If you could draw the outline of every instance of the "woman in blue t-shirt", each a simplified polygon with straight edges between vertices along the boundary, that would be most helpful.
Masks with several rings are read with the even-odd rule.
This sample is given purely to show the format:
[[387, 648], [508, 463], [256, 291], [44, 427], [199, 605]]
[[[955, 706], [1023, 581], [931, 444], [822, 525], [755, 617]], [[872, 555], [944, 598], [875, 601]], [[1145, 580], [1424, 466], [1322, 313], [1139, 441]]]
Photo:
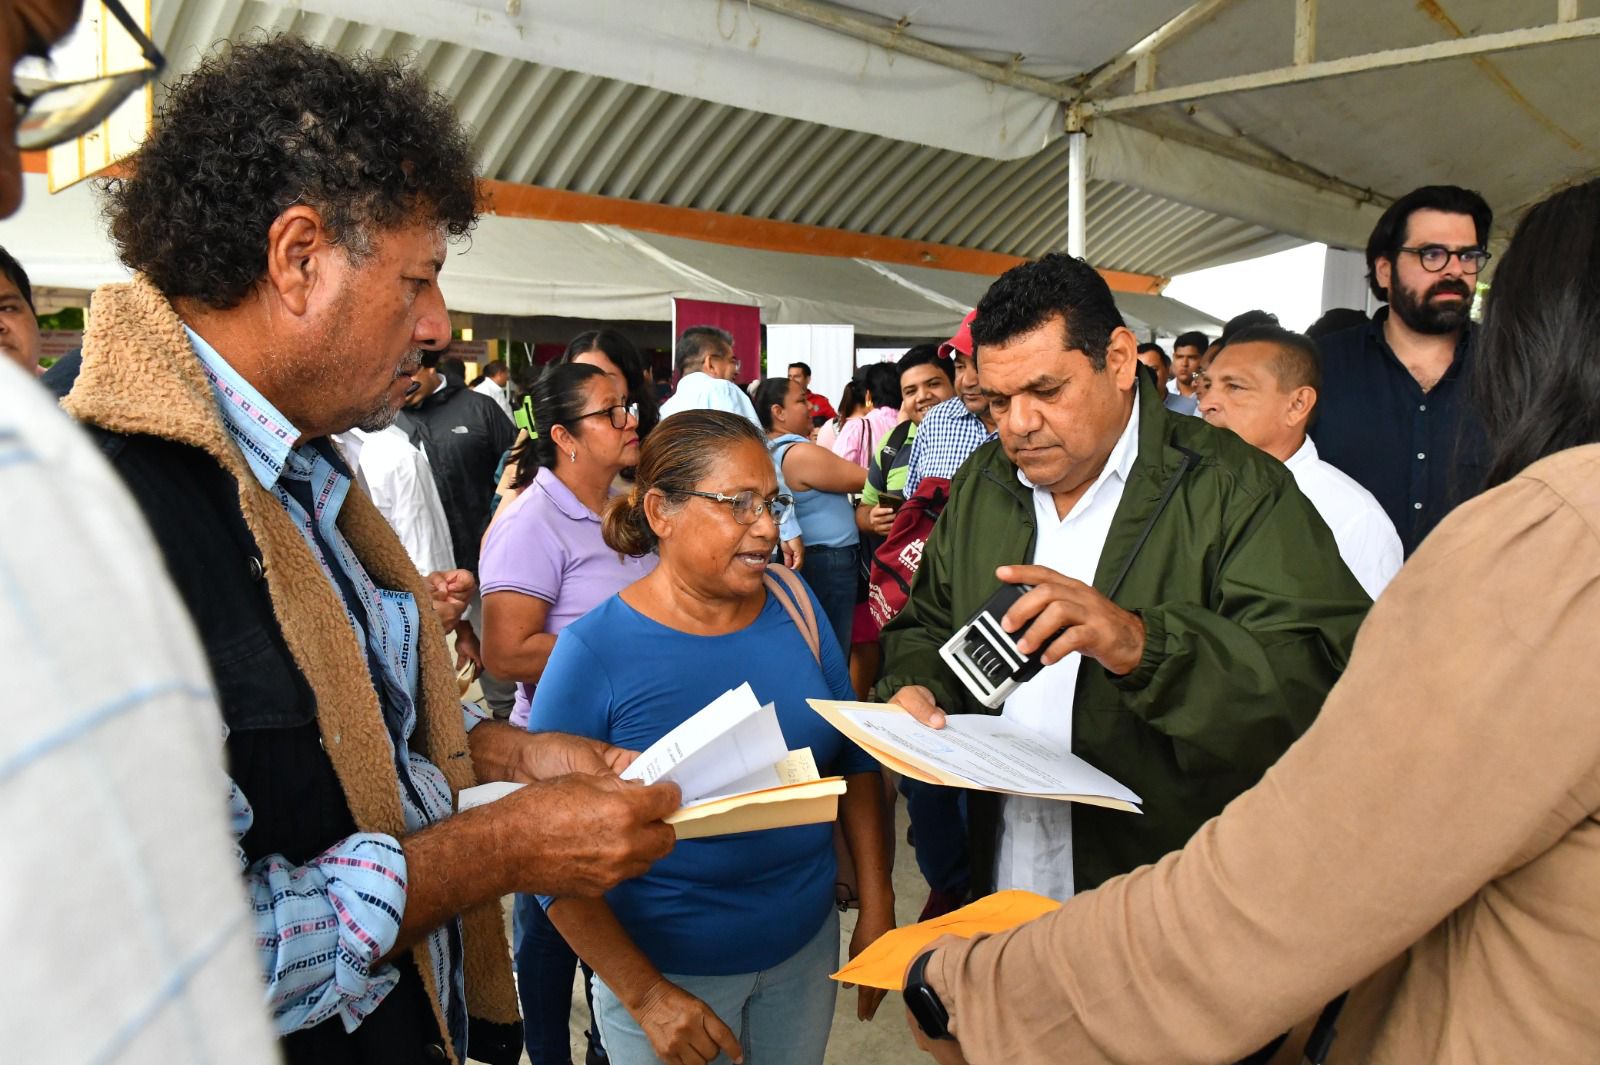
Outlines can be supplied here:
[[[777, 540], [777, 479], [762, 436], [748, 420], [725, 412], [689, 410], [665, 419], [643, 447], [634, 491], [607, 506], [603, 530], [608, 545], [628, 555], [659, 554], [658, 568], [562, 631], [535, 695], [529, 726], [598, 738], [641, 751], [718, 696], [747, 681], [761, 701], [774, 703], [789, 749], [810, 748], [822, 773], [846, 776], [839, 823], [858, 873], [861, 911], [850, 951], [853, 956], [894, 925], [878, 766], [806, 706], [807, 697], [852, 697], [842, 654], [823, 621], [818, 660], [781, 602], [766, 592], [763, 578]], [[548, 916], [596, 974], [594, 1001], [607, 1054], [618, 1065], [665, 1061], [699, 1064], [737, 1054], [758, 1062], [821, 1063], [835, 1001], [838, 940], [832, 824], [820, 824], [684, 841], [643, 876], [623, 883], [600, 899], [562, 898], [549, 902]], [[862, 988], [857, 1015], [870, 1018], [883, 992]]]

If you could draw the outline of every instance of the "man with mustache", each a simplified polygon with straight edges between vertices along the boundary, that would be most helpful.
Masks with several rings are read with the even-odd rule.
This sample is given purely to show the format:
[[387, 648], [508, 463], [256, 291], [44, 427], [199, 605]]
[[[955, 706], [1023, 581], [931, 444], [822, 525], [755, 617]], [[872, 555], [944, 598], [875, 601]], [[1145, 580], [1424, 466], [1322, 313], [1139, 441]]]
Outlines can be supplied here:
[[1324, 359], [1320, 414], [1310, 433], [1323, 459], [1355, 479], [1378, 499], [1400, 535], [1407, 557], [1454, 506], [1478, 491], [1484, 474], [1482, 433], [1465, 400], [1472, 342], [1471, 312], [1479, 272], [1487, 260], [1492, 211], [1478, 193], [1456, 186], [1425, 186], [1400, 198], [1385, 211], [1370, 236], [1366, 251], [1369, 284], [1376, 297], [1389, 303], [1369, 323], [1324, 337], [1318, 344]]
[[[616, 777], [631, 755], [582, 738], [514, 729], [461, 705], [439, 618], [428, 607], [435, 596], [328, 438], [347, 429], [382, 430], [415, 387], [421, 352], [449, 343], [449, 317], [437, 283], [451, 242], [471, 232], [479, 208], [468, 135], [447, 103], [413, 68], [370, 56], [348, 58], [285, 35], [225, 46], [171, 86], [139, 151], [104, 190], [110, 234], [134, 280], [96, 291], [77, 379], [62, 406], [89, 428], [142, 512], [203, 647], [226, 729], [227, 776], [213, 773], [214, 803], [228, 805], [247, 921], [265, 1001], [289, 1064], [516, 1063], [522, 1035], [499, 898], [514, 891], [596, 896], [670, 851], [673, 831], [660, 820], [680, 804], [676, 786], [639, 787]], [[487, 780], [527, 784], [484, 808], [454, 812], [461, 790]], [[187, 864], [175, 861], [167, 880], [186, 884]], [[193, 932], [182, 924], [162, 941], [187, 942]]]

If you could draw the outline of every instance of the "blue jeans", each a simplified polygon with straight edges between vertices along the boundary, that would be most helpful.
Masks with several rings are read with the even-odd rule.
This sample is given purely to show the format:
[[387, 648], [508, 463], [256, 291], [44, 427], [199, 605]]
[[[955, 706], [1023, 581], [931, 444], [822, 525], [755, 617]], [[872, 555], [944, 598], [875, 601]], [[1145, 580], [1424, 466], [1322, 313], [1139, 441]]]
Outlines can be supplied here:
[[856, 546], [842, 547], [814, 547], [806, 545], [801, 574], [817, 598], [833, 630], [844, 656], [848, 660], [852, 635], [858, 568], [858, 550]]
[[[817, 935], [790, 958], [764, 971], [724, 976], [665, 975], [667, 979], [705, 1002], [739, 1038], [746, 1062], [756, 1065], [822, 1065], [832, 1022], [838, 985], [828, 977], [839, 965], [839, 914], [832, 908]], [[593, 981], [593, 1002], [607, 1052], [613, 1065], [654, 1065], [659, 1060], [641, 1027], [597, 975]], [[731, 1059], [720, 1053], [711, 1065], [729, 1065]]]
[[907, 798], [907, 811], [914, 833], [914, 849], [918, 866], [930, 888], [959, 897], [965, 896], [971, 881], [966, 818], [966, 792], [961, 789], [929, 784], [903, 776], [898, 790]]
[[[517, 894], [513, 911], [518, 992], [523, 1014], [524, 1042], [531, 1065], [570, 1065], [569, 1019], [572, 1007], [572, 990], [578, 959], [533, 895]], [[592, 1057], [600, 1042], [592, 1023], [588, 1035]]]

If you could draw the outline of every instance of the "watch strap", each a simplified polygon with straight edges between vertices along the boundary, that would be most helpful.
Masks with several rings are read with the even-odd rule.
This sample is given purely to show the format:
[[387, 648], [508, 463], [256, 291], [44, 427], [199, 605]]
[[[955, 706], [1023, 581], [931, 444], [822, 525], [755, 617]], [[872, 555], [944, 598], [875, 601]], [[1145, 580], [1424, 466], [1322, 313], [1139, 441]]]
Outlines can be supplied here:
[[909, 1009], [926, 1037], [937, 1040], [949, 1040], [954, 1039], [949, 1030], [949, 1015], [947, 1009], [925, 979], [925, 970], [933, 952], [926, 951], [915, 959], [908, 971], [904, 994]]

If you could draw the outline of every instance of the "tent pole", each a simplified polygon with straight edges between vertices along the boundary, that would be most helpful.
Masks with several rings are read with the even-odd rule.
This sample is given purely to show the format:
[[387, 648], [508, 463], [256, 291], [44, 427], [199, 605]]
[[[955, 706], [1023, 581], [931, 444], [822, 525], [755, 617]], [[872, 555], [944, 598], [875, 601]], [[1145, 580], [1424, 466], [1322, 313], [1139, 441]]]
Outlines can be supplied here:
[[1087, 136], [1083, 130], [1079, 129], [1068, 133], [1069, 163], [1067, 254], [1080, 258], [1084, 257], [1086, 242], [1086, 174]]
[[[1196, 83], [1092, 100], [1078, 100], [1072, 105], [1081, 119], [1144, 109], [1230, 94], [1304, 83], [1438, 61], [1506, 52], [1525, 48], [1600, 37], [1600, 17], [1588, 17], [1501, 32], [1476, 35], [1319, 61], [1300, 62], [1284, 67]], [[1309, 53], [1310, 36], [1302, 38], [1302, 53]], [[1557, 14], [1573, 14], [1572, 5], [1564, 5]], [[1314, 4], [1298, 9], [1309, 15]], [[1302, 29], [1310, 27], [1309, 19], [1301, 19]]]

